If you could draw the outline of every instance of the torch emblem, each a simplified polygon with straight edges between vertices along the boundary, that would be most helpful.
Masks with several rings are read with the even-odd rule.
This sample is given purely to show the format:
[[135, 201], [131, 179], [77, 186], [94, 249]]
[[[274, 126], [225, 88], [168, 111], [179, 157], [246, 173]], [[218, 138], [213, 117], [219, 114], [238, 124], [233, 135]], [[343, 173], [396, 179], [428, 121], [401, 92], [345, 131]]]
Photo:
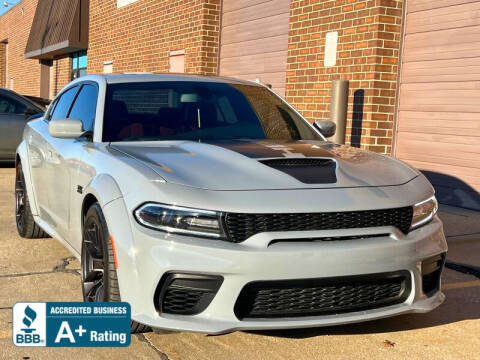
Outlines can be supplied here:
[[32, 323], [33, 323], [37, 316], [37, 313], [28, 305], [27, 305], [24, 311], [24, 315], [23, 322], [26, 326], [26, 328], [20, 329], [26, 333], [31, 333], [36, 330], [35, 328], [31, 328]]

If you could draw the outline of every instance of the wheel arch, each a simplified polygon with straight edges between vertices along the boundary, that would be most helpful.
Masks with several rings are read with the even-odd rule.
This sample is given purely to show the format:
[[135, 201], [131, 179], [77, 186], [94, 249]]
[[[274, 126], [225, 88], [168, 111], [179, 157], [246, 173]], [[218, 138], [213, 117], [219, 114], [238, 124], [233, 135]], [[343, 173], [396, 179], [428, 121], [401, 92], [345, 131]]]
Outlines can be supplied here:
[[82, 203], [82, 216], [88, 209], [88, 207], [92, 205], [94, 200], [99, 203], [102, 209], [110, 202], [116, 199], [123, 197], [123, 195], [117, 182], [112, 176], [108, 174], [103, 173], [95, 176], [86, 187], [82, 190], [85, 195], [84, 195]]
[[84, 220], [87, 213], [90, 207], [94, 204], [98, 202], [99, 202], [97, 198], [94, 194], [90, 193], [89, 193], [84, 197], [82, 205], [81, 212], [82, 220], [81, 218], [82, 223], [82, 227], [83, 229]]
[[[115, 179], [110, 174], [99, 174], [85, 187], [84, 192], [81, 209], [81, 232], [83, 235], [83, 221], [86, 214], [91, 205], [98, 202], [100, 206], [108, 228], [109, 235], [111, 236], [110, 241], [114, 242], [114, 246], [118, 261], [117, 275], [121, 299], [128, 298], [132, 288], [131, 281], [133, 280], [131, 274], [136, 265], [136, 258], [135, 254], [131, 252], [134, 242], [133, 235], [130, 222], [128, 218], [129, 214], [119, 186]], [[135, 281], [140, 280], [134, 277]]]

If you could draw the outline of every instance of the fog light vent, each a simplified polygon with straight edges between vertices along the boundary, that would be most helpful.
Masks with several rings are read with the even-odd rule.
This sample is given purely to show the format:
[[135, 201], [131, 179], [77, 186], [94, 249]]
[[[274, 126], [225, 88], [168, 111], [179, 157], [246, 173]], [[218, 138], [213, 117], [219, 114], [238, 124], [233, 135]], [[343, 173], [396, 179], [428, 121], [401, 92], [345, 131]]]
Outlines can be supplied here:
[[427, 259], [422, 262], [422, 288], [424, 293], [429, 297], [436, 293], [440, 288], [440, 279], [445, 260], [445, 254], [441, 254]]
[[213, 299], [224, 279], [219, 276], [173, 273], [168, 273], [163, 277], [158, 286], [156, 291], [154, 300], [157, 311], [161, 313], [185, 315], [193, 315], [198, 314], [205, 310]]

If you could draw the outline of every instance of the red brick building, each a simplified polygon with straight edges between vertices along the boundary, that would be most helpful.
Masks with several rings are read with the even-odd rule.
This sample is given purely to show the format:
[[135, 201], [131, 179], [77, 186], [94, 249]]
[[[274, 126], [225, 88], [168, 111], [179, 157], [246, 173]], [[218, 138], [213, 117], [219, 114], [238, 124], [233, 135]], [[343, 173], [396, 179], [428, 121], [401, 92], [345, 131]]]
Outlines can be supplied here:
[[[350, 79], [347, 143], [374, 151], [394, 155], [429, 173], [441, 198], [450, 203], [480, 208], [480, 123], [478, 119], [480, 88], [477, 72], [480, 64], [480, 20], [471, 16], [480, 6], [480, 1], [461, 0], [137, 0], [43, 0], [23, 0], [0, 18], [0, 85], [10, 87], [21, 93], [51, 97], [71, 79], [84, 73], [123, 72], [182, 72], [239, 77], [268, 83], [310, 120], [328, 119], [331, 80]], [[54, 12], [53, 20], [45, 15], [50, 8]], [[54, 19], [59, 32], [52, 33]]]

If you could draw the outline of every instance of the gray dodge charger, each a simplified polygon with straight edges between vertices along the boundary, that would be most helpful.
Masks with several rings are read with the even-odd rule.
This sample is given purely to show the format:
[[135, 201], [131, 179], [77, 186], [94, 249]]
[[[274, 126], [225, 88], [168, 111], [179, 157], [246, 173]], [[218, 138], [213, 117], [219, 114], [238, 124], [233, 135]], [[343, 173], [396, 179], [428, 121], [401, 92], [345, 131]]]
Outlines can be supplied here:
[[132, 308], [132, 332], [146, 331], [151, 327], [219, 333], [241, 329], [269, 329], [311, 327], [358, 322], [414, 312], [428, 312], [445, 300], [439, 286], [447, 247], [432, 186], [419, 171], [395, 159], [325, 140], [334, 134], [333, 123], [319, 121], [312, 124], [267, 87], [251, 82], [225, 78], [178, 75], [125, 74], [82, 77], [65, 86], [42, 117], [27, 123], [16, 157], [16, 218], [19, 235], [28, 238], [52, 235], [81, 260], [84, 301], [128, 301]]

